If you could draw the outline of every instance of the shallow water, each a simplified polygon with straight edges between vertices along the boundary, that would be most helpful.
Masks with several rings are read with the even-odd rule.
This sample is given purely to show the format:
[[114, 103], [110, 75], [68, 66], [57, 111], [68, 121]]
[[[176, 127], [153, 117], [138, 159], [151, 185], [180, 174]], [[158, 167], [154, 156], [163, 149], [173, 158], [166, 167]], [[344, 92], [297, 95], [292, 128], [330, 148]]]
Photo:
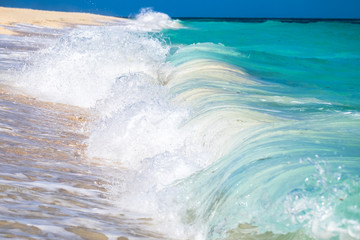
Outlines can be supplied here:
[[112, 180], [103, 173], [118, 172], [122, 169], [110, 169], [99, 162], [87, 160], [84, 154], [85, 146], [83, 142], [87, 137], [86, 127], [89, 115], [87, 110], [65, 105], [42, 102], [35, 99], [12, 93], [1, 89], [1, 134], [0, 159], [1, 163], [0, 178], [0, 195], [1, 207], [0, 234], [1, 238], [28, 239], [69, 239], [128, 239], [163, 239], [160, 234], [147, 230], [152, 223], [151, 219], [142, 218], [118, 209], [114, 203], [109, 200], [106, 186], [110, 184]]

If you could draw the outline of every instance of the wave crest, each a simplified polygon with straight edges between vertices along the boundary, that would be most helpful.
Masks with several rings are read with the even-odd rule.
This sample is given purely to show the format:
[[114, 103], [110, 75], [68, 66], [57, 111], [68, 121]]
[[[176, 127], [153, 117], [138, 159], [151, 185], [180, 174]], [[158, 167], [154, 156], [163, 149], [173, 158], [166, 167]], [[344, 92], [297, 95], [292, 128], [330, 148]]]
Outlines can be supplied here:
[[178, 29], [183, 27], [179, 22], [178, 20], [173, 20], [166, 14], [160, 12], [156, 12], [154, 11], [150, 8], [144, 8], [142, 9], [141, 9], [139, 14], [135, 16], [136, 22], [138, 27], [142, 27], [144, 30], [153, 31], [159, 31], [163, 29]]

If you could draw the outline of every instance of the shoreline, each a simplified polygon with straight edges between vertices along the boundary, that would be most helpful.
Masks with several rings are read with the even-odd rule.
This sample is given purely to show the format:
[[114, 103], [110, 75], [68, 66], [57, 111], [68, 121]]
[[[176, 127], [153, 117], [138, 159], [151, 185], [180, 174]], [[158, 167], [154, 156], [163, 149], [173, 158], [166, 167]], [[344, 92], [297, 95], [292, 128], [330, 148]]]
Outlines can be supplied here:
[[78, 25], [102, 25], [108, 23], [119, 21], [126, 21], [128, 19], [109, 16], [106, 16], [88, 13], [68, 12], [51, 11], [43, 10], [38, 10], [18, 8], [14, 8], [0, 7], [0, 34], [11, 35], [20, 35], [22, 34], [12, 30], [6, 28], [6, 26], [15, 26], [18, 24], [26, 24], [38, 26], [58, 29]]

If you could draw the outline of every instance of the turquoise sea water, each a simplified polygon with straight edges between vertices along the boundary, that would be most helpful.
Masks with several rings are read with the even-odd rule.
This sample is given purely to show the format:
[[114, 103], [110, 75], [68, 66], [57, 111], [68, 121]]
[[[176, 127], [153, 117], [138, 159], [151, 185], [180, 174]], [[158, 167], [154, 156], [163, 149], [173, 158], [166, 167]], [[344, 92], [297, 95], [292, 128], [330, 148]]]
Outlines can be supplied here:
[[[66, 205], [56, 206], [59, 211], [81, 219], [75, 226], [103, 233], [110, 239], [115, 239], [124, 218], [138, 217], [132, 224], [159, 234], [120, 230], [130, 239], [360, 239], [360, 25], [358, 21], [319, 21], [307, 22], [270, 20], [256, 21], [197, 19], [172, 20], [162, 13], [144, 12], [133, 21], [98, 27], [81, 27], [52, 32], [48, 29], [32, 29], [27, 26], [19, 26], [18, 30], [38, 33], [24, 37], [1, 37], [1, 79], [3, 84], [42, 101], [65, 104], [80, 107], [89, 112], [88, 122], [80, 129], [83, 155], [74, 159], [77, 171], [84, 170], [90, 177], [102, 179], [103, 194], [89, 193], [92, 212], [84, 215], [87, 210]], [[71, 227], [59, 225], [57, 217], [46, 224], [38, 220], [33, 222], [26, 217], [26, 223], [41, 229], [44, 237], [68, 238]], [[2, 220], [24, 222], [21, 213], [17, 216], [2, 209]], [[64, 184], [78, 190], [77, 176], [69, 176]], [[3, 149], [2, 166], [7, 166], [7, 153]], [[141, 225], [138, 219], [151, 219], [152, 224]], [[4, 197], [5, 206], [18, 203]]]
[[[188, 76], [178, 84], [171, 85], [171, 91], [180, 96], [190, 91], [194, 92], [191, 97], [196, 119], [225, 112], [233, 112], [222, 127], [231, 129], [237, 119], [236, 112], [246, 110], [250, 116], [246, 121], [256, 121], [257, 125], [245, 130], [234, 128], [231, 139], [232, 148], [205, 170], [201, 171], [182, 183], [190, 187], [185, 191], [191, 199], [187, 205], [186, 217], [192, 223], [201, 222], [208, 225], [208, 239], [218, 239], [227, 231], [234, 229], [241, 223], [250, 223], [264, 231], [269, 231], [283, 234], [296, 231], [304, 231], [309, 237], [331, 239], [360, 237], [358, 230], [359, 212], [359, 166], [360, 143], [358, 135], [360, 130], [359, 99], [360, 27], [359, 23], [318, 21], [307, 23], [273, 21], [255, 22], [236, 22], [198, 21], [183, 21], [185, 29], [165, 32], [173, 45], [182, 45], [177, 52], [167, 59], [176, 66], [185, 65], [196, 73]], [[249, 84], [238, 81], [230, 73], [239, 69], [247, 73], [246, 78], [255, 82]], [[223, 69], [222, 64], [226, 64], [229, 68]], [[213, 123], [206, 126], [212, 129]]]

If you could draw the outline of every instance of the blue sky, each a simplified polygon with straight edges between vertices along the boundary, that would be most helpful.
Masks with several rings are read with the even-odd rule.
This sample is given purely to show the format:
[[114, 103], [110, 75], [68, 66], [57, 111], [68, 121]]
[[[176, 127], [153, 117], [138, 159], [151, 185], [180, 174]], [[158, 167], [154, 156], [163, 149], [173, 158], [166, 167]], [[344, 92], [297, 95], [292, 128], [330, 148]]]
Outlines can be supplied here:
[[58, 0], [54, 1], [48, 0], [0, 0], [0, 6], [30, 8], [37, 9], [67, 11], [72, 11], [89, 12], [108, 15], [121, 16], [129, 16], [134, 15], [139, 12], [139, 9], [146, 7], [151, 7], [156, 11], [164, 12], [172, 17], [269, 17], [302, 18], [360, 18], [360, 0], [215, 0], [180, 0], [176, 1], [168, 0], [80, 0]]

